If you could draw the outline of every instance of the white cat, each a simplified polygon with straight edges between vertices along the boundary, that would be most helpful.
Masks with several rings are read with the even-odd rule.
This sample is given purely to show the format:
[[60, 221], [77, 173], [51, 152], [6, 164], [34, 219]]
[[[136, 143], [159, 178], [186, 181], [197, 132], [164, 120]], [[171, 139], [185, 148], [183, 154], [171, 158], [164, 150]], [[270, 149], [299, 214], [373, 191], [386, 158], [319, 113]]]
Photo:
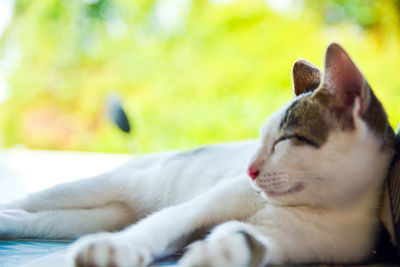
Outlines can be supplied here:
[[[261, 131], [260, 141], [250, 141], [210, 146], [187, 152], [172, 152], [145, 156], [104, 175], [56, 186], [0, 207], [0, 236], [8, 237], [76, 238], [89, 233], [102, 232], [81, 237], [73, 246], [70, 253], [71, 263], [80, 266], [143, 266], [160, 256], [175, 252], [206, 232], [212, 230], [206, 238], [191, 245], [178, 264], [182, 266], [262, 266], [269, 263], [305, 263], [314, 262], [349, 263], [362, 261], [368, 258], [374, 246], [378, 222], [377, 213], [383, 183], [393, 152], [394, 134], [383, 109], [360, 72], [342, 48], [336, 44], [331, 44], [326, 52], [324, 80], [320, 82], [321, 73], [315, 66], [304, 60], [298, 60], [293, 68], [295, 98], [268, 118]], [[120, 232], [106, 233], [101, 231], [121, 230]], [[246, 163], [250, 160], [248, 171], [246, 176]]]

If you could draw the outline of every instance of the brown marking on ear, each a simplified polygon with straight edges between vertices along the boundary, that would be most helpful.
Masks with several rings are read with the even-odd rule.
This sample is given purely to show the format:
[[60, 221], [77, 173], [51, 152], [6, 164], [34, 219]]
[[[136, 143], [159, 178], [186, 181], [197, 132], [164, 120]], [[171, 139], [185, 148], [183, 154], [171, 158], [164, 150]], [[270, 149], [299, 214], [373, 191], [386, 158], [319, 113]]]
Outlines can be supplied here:
[[367, 110], [370, 100], [370, 89], [364, 77], [345, 51], [337, 43], [332, 43], [327, 50], [325, 60], [325, 74], [322, 88], [335, 97], [334, 101], [331, 101], [334, 106], [331, 107], [341, 110], [351, 111], [353, 107], [355, 99], [358, 97], [360, 100], [360, 110], [356, 112], [361, 115]]
[[319, 86], [321, 77], [321, 73], [319, 69], [309, 61], [302, 59], [298, 59], [295, 63], [293, 67], [292, 73], [293, 77], [294, 91], [295, 95], [299, 95], [305, 92], [313, 91]]
[[342, 129], [354, 129], [353, 109], [356, 98], [360, 98], [360, 106], [356, 113], [366, 122], [369, 127], [382, 141], [382, 150], [393, 150], [394, 138], [394, 132], [388, 121], [386, 113], [381, 103], [376, 97], [362, 74], [344, 50], [338, 44], [332, 43], [327, 50], [325, 60], [325, 74], [323, 84], [318, 90], [313, 93], [313, 97], [329, 109], [335, 117]]

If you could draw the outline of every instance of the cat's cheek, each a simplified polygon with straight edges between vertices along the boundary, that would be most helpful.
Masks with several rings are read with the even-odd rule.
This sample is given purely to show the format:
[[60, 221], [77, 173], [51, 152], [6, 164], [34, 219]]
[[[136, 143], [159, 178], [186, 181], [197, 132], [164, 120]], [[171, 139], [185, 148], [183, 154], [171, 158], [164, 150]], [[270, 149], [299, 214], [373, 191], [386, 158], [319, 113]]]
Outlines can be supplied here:
[[294, 155], [298, 153], [293, 149], [293, 147], [289, 145], [288, 141], [284, 141], [286, 142], [279, 142], [285, 144], [278, 144], [268, 160], [268, 161], [265, 162], [264, 170], [267, 171], [271, 171], [272, 169], [276, 170], [280, 170], [287, 169], [293, 167], [293, 164], [297, 164], [298, 159]]

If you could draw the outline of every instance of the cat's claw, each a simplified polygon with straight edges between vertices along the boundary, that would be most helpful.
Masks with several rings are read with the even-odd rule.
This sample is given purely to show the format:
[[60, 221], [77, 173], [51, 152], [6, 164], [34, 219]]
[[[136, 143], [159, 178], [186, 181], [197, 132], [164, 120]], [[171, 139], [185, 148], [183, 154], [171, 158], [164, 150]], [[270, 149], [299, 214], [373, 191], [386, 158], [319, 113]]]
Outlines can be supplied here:
[[187, 251], [179, 262], [179, 267], [247, 267], [250, 262], [250, 252], [247, 246], [245, 238], [242, 234], [233, 234], [226, 237], [201, 241], [199, 241], [191, 245], [188, 251]]
[[73, 266], [87, 266], [94, 267], [111, 266], [120, 267], [131, 266], [138, 267], [147, 265], [152, 260], [150, 252], [145, 247], [137, 248], [129, 242], [111, 233], [100, 233], [87, 236], [80, 239], [74, 244], [68, 256], [70, 264]]

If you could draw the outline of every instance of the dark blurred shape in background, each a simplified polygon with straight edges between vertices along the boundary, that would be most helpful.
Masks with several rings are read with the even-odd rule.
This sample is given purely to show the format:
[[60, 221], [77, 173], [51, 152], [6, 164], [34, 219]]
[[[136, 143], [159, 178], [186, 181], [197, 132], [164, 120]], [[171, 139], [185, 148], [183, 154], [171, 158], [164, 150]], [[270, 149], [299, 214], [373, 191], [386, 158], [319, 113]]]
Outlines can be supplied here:
[[122, 101], [118, 95], [111, 95], [107, 97], [107, 104], [109, 116], [112, 122], [121, 130], [126, 133], [130, 133], [131, 131], [131, 126], [127, 115], [122, 105]]

